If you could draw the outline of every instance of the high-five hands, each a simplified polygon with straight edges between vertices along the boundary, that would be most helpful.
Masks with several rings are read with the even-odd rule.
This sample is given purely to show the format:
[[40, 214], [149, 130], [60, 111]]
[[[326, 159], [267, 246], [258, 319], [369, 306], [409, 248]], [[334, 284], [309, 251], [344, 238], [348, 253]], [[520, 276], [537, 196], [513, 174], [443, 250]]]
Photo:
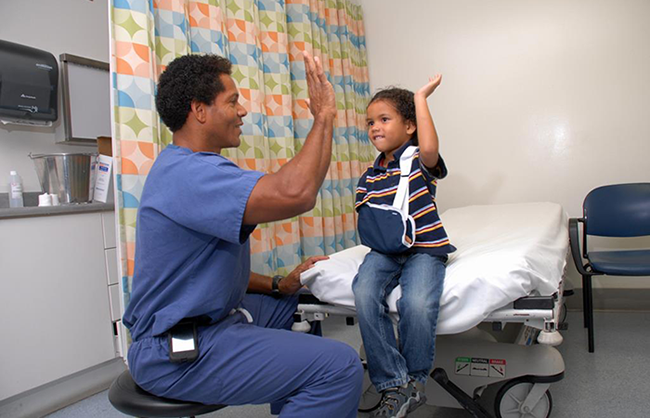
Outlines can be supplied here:
[[441, 83], [442, 78], [442, 74], [437, 74], [433, 77], [429, 77], [429, 82], [423, 86], [416, 92], [416, 96], [420, 96], [426, 98], [430, 96]]
[[311, 113], [315, 118], [319, 115], [328, 116], [336, 116], [336, 103], [334, 91], [325, 74], [319, 57], [313, 57], [307, 52], [303, 50], [303, 56], [305, 64], [306, 76], [309, 98], [309, 105]]

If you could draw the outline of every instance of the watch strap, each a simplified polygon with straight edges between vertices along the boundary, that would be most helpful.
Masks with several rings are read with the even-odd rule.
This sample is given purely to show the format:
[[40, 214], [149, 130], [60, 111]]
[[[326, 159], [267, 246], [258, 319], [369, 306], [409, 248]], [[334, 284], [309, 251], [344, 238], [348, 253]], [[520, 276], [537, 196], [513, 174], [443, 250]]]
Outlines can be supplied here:
[[281, 275], [274, 275], [272, 279], [272, 287], [271, 291], [272, 295], [280, 295], [279, 286], [279, 282], [285, 277]]

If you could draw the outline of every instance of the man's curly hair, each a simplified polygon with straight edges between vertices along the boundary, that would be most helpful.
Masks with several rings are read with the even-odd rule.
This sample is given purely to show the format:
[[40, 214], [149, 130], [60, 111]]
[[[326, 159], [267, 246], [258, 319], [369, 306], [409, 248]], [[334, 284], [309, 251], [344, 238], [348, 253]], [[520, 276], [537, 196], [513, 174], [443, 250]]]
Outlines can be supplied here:
[[177, 131], [183, 127], [190, 111], [192, 100], [207, 104], [211, 104], [219, 93], [226, 89], [220, 79], [221, 74], [231, 75], [232, 65], [228, 59], [215, 55], [185, 55], [173, 60], [161, 75], [157, 86], [156, 107], [161, 118], [167, 127], [173, 132]]
[[[376, 92], [368, 104], [369, 107], [373, 102], [384, 101], [391, 105], [405, 121], [411, 121], [416, 127], [416, 115], [415, 108], [414, 93], [405, 89], [394, 87], [387, 87]], [[412, 139], [417, 146], [417, 137], [415, 132]]]

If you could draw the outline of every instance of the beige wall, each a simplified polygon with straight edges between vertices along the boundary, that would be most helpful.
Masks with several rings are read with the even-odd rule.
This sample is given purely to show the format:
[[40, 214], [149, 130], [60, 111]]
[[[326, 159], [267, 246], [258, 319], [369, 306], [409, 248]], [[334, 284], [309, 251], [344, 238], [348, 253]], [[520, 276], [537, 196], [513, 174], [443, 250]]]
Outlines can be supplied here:
[[[475, 204], [495, 204], [513, 202], [550, 201], [560, 203], [572, 217], [580, 216], [583, 197], [594, 187], [610, 183], [650, 181], [650, 2], [642, 0], [571, 0], [523, 1], [359, 0], [363, 7], [372, 91], [389, 84], [416, 89], [437, 71], [443, 74], [442, 85], [429, 101], [441, 138], [441, 151], [450, 170], [450, 176], [440, 183], [439, 202], [442, 209]], [[650, 287], [650, 279], [596, 279], [598, 285], [606, 287]], [[650, 238], [640, 242], [650, 248]], [[577, 274], [571, 269], [572, 282]]]
[[[51, 52], [58, 61], [60, 53], [67, 53], [106, 62], [109, 60], [108, 15], [107, 0], [20, 0], [0, 0], [0, 39], [29, 46]], [[80, 152], [93, 152], [97, 147], [61, 145], [55, 143], [64, 139], [64, 126], [62, 117], [61, 94], [59, 88], [59, 118], [51, 128], [39, 128], [14, 125], [0, 126], [0, 193], [9, 191], [7, 183], [10, 170], [17, 170], [22, 177], [26, 191], [40, 191], [40, 185], [32, 162], [27, 153]]]

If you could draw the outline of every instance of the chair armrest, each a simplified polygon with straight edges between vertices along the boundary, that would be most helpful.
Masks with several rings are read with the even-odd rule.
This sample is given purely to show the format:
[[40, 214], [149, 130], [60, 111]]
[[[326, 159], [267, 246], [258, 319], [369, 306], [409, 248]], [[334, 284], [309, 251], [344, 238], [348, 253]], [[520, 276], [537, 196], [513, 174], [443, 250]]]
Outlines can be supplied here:
[[576, 267], [578, 271], [581, 275], [593, 275], [593, 273], [587, 271], [582, 263], [582, 258], [580, 248], [579, 234], [578, 227], [578, 222], [584, 222], [584, 219], [580, 218], [569, 218], [569, 231], [570, 247], [573, 260]]

